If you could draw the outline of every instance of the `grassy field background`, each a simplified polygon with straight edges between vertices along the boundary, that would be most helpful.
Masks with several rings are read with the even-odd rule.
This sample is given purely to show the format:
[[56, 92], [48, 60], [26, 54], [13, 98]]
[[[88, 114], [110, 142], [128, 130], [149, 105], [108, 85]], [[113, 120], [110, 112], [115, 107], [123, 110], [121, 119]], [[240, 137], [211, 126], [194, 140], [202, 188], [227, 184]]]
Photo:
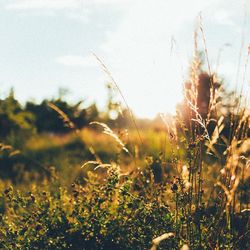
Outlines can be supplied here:
[[102, 111], [98, 110], [95, 104], [83, 108], [81, 103], [69, 103], [61, 97], [36, 103], [28, 102], [23, 105], [16, 100], [13, 89], [0, 102], [0, 249], [183, 249], [249, 249], [249, 193], [250, 177], [249, 173], [250, 159], [250, 115], [246, 97], [236, 91], [229, 92], [217, 75], [206, 71], [196, 47], [194, 58], [190, 66], [190, 74], [185, 83], [183, 102], [177, 105], [176, 115], [158, 115], [154, 120], [140, 119], [135, 117], [127, 104], [122, 105], [113, 98], [109, 91], [118, 89], [116, 81], [108, 84], [108, 100], [106, 110]]

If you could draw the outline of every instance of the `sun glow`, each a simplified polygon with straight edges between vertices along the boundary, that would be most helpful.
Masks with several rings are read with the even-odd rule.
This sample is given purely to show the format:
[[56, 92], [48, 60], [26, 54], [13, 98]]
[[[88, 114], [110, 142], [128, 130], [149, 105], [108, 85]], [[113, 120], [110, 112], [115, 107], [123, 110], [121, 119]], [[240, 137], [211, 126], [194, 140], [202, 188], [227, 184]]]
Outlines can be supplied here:
[[[48, 96], [56, 95], [58, 89], [63, 86], [71, 91], [71, 100], [87, 99], [91, 102], [96, 102], [99, 107], [104, 107], [107, 98], [105, 86], [107, 80], [91, 55], [92, 51], [103, 60], [119, 86], [129, 106], [138, 117], [145, 117], [152, 118], [158, 113], [174, 113], [176, 104], [182, 100], [182, 85], [187, 75], [189, 63], [192, 59], [193, 33], [196, 26], [196, 17], [202, 12], [204, 26], [211, 65], [215, 65], [218, 57], [218, 52], [223, 44], [230, 43], [230, 49], [224, 49], [220, 56], [219, 74], [229, 83], [235, 79], [235, 64], [238, 60], [240, 46], [240, 39], [234, 39], [241, 37], [243, 11], [249, 14], [249, 8], [243, 8], [243, 1], [227, 0], [212, 0], [208, 1], [194, 0], [187, 1], [179, 0], [174, 1], [169, 0], [147, 1], [100, 0], [94, 1], [74, 0], [70, 1], [62, 0], [50, 1], [14, 0], [9, 3], [2, 4], [0, 19], [0, 48], [5, 48], [1, 52], [0, 63], [2, 70], [0, 77], [2, 92], [14, 86], [17, 96], [22, 102], [30, 98], [34, 98], [39, 101]], [[245, 37], [249, 37], [249, 22], [245, 28]], [[4, 25], [6, 22], [10, 23], [7, 30]], [[15, 44], [11, 41], [21, 41]], [[204, 52], [204, 46], [199, 49]], [[18, 54], [12, 52], [17, 50]]]

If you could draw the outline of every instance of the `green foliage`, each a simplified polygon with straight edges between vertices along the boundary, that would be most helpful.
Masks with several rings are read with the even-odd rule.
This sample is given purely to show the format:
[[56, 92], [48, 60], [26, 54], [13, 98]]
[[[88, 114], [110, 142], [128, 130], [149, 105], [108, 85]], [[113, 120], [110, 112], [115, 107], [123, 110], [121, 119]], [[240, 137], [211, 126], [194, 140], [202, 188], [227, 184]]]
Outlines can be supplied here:
[[170, 186], [161, 185], [154, 183], [154, 173], [151, 167], [147, 168], [142, 175], [139, 171], [136, 179], [122, 176], [119, 167], [113, 162], [104, 176], [104, 181], [100, 181], [100, 177], [92, 172], [88, 173], [87, 183], [83, 185], [74, 182], [69, 189], [62, 187], [56, 173], [52, 171], [49, 179], [45, 179], [41, 186], [31, 185], [24, 192], [10, 186], [6, 187], [0, 196], [0, 249], [150, 249], [153, 239], [167, 232], [173, 232], [175, 236], [160, 242], [157, 249], [179, 249], [186, 241], [183, 236], [190, 230], [192, 236], [189, 243], [191, 249], [237, 249], [247, 249], [247, 242], [245, 233], [247, 229], [248, 219], [247, 214], [236, 215], [234, 219], [235, 228], [233, 232], [227, 228], [225, 214], [219, 214], [221, 210], [215, 207], [205, 208], [204, 204], [197, 210], [193, 210], [190, 215], [186, 209], [188, 205], [188, 194], [185, 190], [183, 179], [177, 177], [171, 185], [173, 201], [177, 206], [173, 213], [168, 205], [171, 201], [167, 197]]
[[[60, 188], [54, 179], [54, 185], [48, 186], [44, 185], [44, 189], [35, 187], [25, 194], [22, 194], [18, 191], [10, 187], [5, 190], [1, 199], [5, 212], [1, 216], [0, 247], [8, 249], [149, 249], [153, 238], [166, 232], [173, 231], [173, 217], [164, 201], [156, 196], [149, 199], [140, 195], [132, 191], [132, 180], [128, 178], [122, 181], [119, 172], [118, 166], [114, 165], [108, 171], [105, 182], [101, 184], [97, 182], [96, 176], [90, 174], [88, 180], [87, 185], [83, 186], [77, 184], [73, 184], [70, 192], [61, 187]], [[162, 243], [162, 249], [175, 249], [176, 245], [173, 239]]]
[[[28, 132], [35, 128], [34, 127], [34, 118], [33, 114], [23, 109], [18, 101], [15, 99], [13, 90], [12, 90], [7, 98], [3, 100], [0, 100], [0, 138], [5, 138], [17, 135], [22, 136], [27, 135], [27, 131]], [[20, 134], [20, 130], [23, 130], [22, 135]], [[12, 142], [14, 142], [13, 139]]]
[[27, 102], [26, 106], [26, 110], [30, 112], [34, 115], [35, 119], [35, 127], [39, 133], [43, 132], [64, 133], [70, 132], [72, 128], [68, 127], [57, 112], [47, 105], [51, 103], [64, 112], [72, 123], [75, 124], [76, 128], [82, 128], [88, 124], [90, 120], [94, 119], [98, 116], [98, 112], [95, 105], [92, 105], [86, 109], [80, 108], [81, 102], [74, 105], [71, 105], [62, 99], [58, 98], [59, 99], [47, 100], [43, 100], [40, 104], [36, 104], [31, 102]]
[[4, 99], [0, 100], [0, 138], [4, 139], [9, 138], [9, 140], [14, 147], [15, 141], [11, 138], [18, 135], [20, 138], [21, 143], [22, 141], [22, 136], [24, 140], [32, 132], [42, 132], [65, 133], [70, 132], [72, 129], [64, 125], [66, 125], [58, 113], [47, 104], [51, 103], [64, 112], [68, 116], [69, 120], [73, 122], [78, 129], [82, 128], [87, 125], [91, 121], [97, 119], [99, 113], [95, 103], [86, 108], [81, 108], [82, 102], [79, 102], [75, 104], [70, 104], [61, 98], [54, 99], [50, 100], [44, 100], [39, 104], [30, 101], [26, 103], [25, 108], [15, 99], [13, 90], [11, 90], [9, 95]]

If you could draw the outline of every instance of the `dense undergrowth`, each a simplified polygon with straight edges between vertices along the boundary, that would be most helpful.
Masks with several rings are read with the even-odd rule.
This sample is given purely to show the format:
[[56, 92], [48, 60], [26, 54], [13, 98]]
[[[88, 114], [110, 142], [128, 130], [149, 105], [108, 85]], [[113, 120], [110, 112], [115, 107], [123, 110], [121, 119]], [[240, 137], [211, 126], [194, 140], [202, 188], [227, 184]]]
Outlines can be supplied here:
[[[51, 177], [38, 186], [34, 184], [29, 187], [27, 191], [20, 192], [11, 186], [5, 188], [1, 198], [1, 219], [0, 242], [1, 249], [149, 249], [152, 244], [152, 239], [167, 232], [173, 232], [174, 236], [160, 243], [158, 249], [179, 249], [187, 242], [192, 249], [247, 249], [246, 233], [248, 220], [248, 214], [236, 214], [231, 222], [235, 225], [231, 228], [227, 226], [226, 216], [220, 207], [213, 206], [207, 207], [203, 203], [197, 210], [193, 210], [190, 214], [186, 214], [189, 200], [188, 193], [183, 192], [184, 184], [181, 179], [176, 183], [163, 185], [155, 184], [155, 176], [150, 165], [142, 172], [134, 173], [134, 178], [122, 175], [118, 165], [112, 164], [104, 176], [104, 181], [100, 182], [100, 177], [90, 172], [86, 185], [72, 184], [70, 190], [60, 186], [60, 182], [56, 173], [52, 172]], [[189, 243], [187, 239], [187, 225], [192, 226], [192, 237]], [[174, 202], [176, 206], [170, 206]]]
[[[43, 188], [39, 187], [34, 187], [28, 192], [22, 195], [10, 187], [5, 190], [3, 199], [6, 200], [2, 209], [7, 211], [6, 216], [10, 216], [8, 220], [4, 219], [2, 223], [1, 236], [0, 244], [2, 248], [11, 249], [134, 249], [147, 248], [151, 245], [152, 238], [164, 233], [166, 229], [172, 231], [174, 228], [173, 216], [170, 212], [168, 207], [160, 195], [162, 192], [158, 188], [150, 190], [154, 192], [149, 195], [148, 190], [141, 190], [141, 192], [146, 191], [145, 195], [133, 192], [133, 183], [131, 179], [127, 178], [123, 181], [120, 179], [118, 166], [114, 165], [108, 171], [105, 183], [101, 184], [97, 184], [96, 176], [92, 175], [89, 179], [88, 184], [83, 187], [74, 183], [70, 192], [61, 187], [53, 180], [53, 185], [48, 188], [47, 182]], [[162, 246], [169, 247], [174, 247], [177, 243], [172, 240], [166, 243]]]

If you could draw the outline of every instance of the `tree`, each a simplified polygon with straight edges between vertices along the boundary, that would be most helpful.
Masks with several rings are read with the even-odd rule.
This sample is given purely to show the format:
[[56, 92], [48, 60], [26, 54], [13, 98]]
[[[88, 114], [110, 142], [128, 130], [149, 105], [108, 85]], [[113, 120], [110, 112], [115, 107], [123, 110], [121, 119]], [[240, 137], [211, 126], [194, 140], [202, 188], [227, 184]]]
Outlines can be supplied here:
[[16, 133], [20, 131], [21, 130], [30, 130], [34, 129], [34, 117], [32, 113], [27, 111], [23, 109], [19, 102], [15, 99], [13, 89], [10, 90], [9, 96], [2, 100], [0, 100], [0, 136], [1, 138], [5, 138], [11, 133]]

